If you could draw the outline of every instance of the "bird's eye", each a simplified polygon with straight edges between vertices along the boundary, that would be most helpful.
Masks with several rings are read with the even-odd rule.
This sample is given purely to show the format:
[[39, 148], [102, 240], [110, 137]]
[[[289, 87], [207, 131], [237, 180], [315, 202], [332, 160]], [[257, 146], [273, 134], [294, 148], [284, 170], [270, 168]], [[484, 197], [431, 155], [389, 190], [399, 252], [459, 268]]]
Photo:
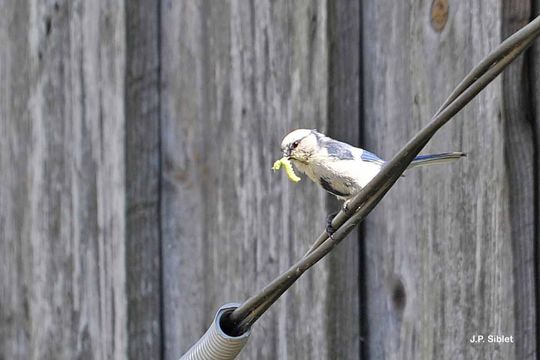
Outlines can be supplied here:
[[297, 140], [293, 142], [292, 147], [293, 149], [297, 147], [299, 145], [300, 141], [301, 140]]

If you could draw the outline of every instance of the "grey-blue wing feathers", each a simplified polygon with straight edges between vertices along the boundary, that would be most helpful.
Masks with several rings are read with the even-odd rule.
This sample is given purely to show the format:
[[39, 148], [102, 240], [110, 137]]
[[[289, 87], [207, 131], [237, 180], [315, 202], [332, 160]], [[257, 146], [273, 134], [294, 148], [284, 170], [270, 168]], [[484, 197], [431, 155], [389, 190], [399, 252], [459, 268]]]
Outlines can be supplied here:
[[376, 163], [378, 164], [382, 164], [386, 162], [380, 158], [376, 155], [368, 151], [364, 150], [363, 151], [361, 157], [362, 160], [368, 162]]
[[329, 138], [325, 138], [323, 144], [324, 147], [331, 158], [342, 160], [354, 160], [355, 158], [354, 154], [358, 149], [346, 143], [342, 142]]
[[425, 166], [430, 165], [441, 164], [455, 161], [467, 155], [462, 152], [452, 152], [450, 153], [445, 153], [424, 155], [420, 155], [415, 158], [411, 163], [408, 168], [412, 168], [420, 166]]

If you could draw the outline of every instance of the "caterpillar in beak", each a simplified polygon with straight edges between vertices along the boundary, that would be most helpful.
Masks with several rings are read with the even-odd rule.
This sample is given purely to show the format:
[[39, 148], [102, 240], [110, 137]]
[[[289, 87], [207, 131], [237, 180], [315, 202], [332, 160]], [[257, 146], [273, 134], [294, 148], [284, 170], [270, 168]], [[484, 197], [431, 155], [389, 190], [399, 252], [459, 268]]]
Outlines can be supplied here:
[[289, 179], [290, 180], [295, 183], [299, 182], [302, 179], [296, 175], [293, 168], [291, 163], [288, 159], [287, 157], [282, 157], [282, 158], [274, 162], [272, 169], [277, 172], [283, 166], [287, 175]]

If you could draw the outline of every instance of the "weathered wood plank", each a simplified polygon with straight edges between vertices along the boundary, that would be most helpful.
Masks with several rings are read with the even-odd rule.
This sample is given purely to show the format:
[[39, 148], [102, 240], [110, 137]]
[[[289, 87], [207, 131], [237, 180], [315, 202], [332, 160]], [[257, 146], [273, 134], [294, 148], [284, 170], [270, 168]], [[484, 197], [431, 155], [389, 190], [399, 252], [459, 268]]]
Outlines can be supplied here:
[[[336, 101], [338, 94], [351, 90], [345, 110], [336, 104], [332, 112], [343, 125], [347, 115], [354, 124], [348, 125], [350, 140], [357, 140], [357, 78], [347, 85], [344, 81], [347, 71], [358, 77], [358, 53], [343, 62], [352, 69], [338, 69], [336, 62], [331, 71], [341, 77], [330, 95], [328, 79], [329, 62], [327, 2], [295, 1], [266, 1], [180, 2], [164, 1], [162, 9], [162, 38], [163, 182], [162, 203], [165, 289], [164, 295], [166, 359], [175, 358], [189, 347], [205, 330], [218, 306], [232, 300], [242, 301], [259, 289], [306, 251], [308, 245], [324, 227], [326, 195], [306, 180], [294, 187], [281, 175], [271, 174], [270, 165], [279, 155], [279, 141], [292, 128], [311, 127], [327, 131], [328, 102]], [[345, 347], [340, 354], [358, 354], [358, 310], [357, 255], [350, 252], [343, 264], [337, 257], [323, 263], [307, 275], [257, 323], [249, 344], [241, 355], [242, 359], [321, 359], [331, 357], [339, 343]], [[353, 316], [343, 320], [343, 329], [337, 329], [332, 315], [338, 311]], [[352, 266], [339, 272], [352, 277], [337, 281], [337, 275], [330, 276], [330, 271], [344, 266]], [[358, 23], [350, 14], [347, 26], [358, 35]], [[345, 28], [330, 36], [336, 41], [341, 41]], [[337, 16], [345, 16], [340, 4]], [[356, 251], [356, 244], [351, 244], [346, 249]], [[349, 51], [358, 50], [357, 42]], [[346, 55], [344, 46], [338, 53]]]
[[[460, 150], [468, 152], [467, 159], [456, 164], [412, 171], [401, 180], [369, 218], [366, 225], [366, 246], [368, 286], [368, 352], [372, 358], [411, 359], [425, 358], [510, 359], [534, 358], [536, 354], [534, 320], [534, 279], [531, 270], [533, 243], [530, 211], [534, 206], [531, 191], [531, 144], [523, 112], [507, 115], [516, 105], [515, 98], [519, 96], [519, 64], [503, 81], [499, 78], [485, 90], [429, 143], [425, 152]], [[389, 158], [428, 120], [454, 86], [475, 64], [501, 41], [501, 28], [511, 29], [502, 25], [511, 18], [503, 17], [501, 3], [495, 1], [450, 3], [447, 23], [440, 12], [433, 26], [429, 17], [431, 2], [366, 1], [364, 11], [364, 73], [365, 135], [370, 149]], [[471, 344], [468, 339], [475, 334], [502, 334], [515, 337], [515, 344]], [[521, 165], [507, 165], [518, 155], [527, 153]], [[511, 211], [520, 205], [521, 219]], [[512, 186], [523, 186], [518, 192]]]
[[159, 37], [159, 2], [152, 0], [139, 0], [126, 2], [126, 92], [125, 96], [126, 122], [126, 199], [127, 217], [126, 238], [127, 242], [126, 251], [128, 324], [128, 359], [159, 359], [162, 353], [161, 312], [161, 267], [160, 256], [161, 252], [160, 239], [160, 147], [159, 76], [160, 60]]
[[[536, 245], [534, 253], [535, 259], [535, 271], [536, 299], [537, 309], [540, 302], [540, 246], [538, 241], [540, 228], [540, 189], [540, 155], [540, 124], [540, 80], [540, 45], [537, 40], [531, 48], [529, 60], [529, 82], [532, 107], [531, 112], [531, 125], [533, 129], [535, 157], [534, 170], [536, 192], [534, 198], [536, 202], [535, 215], [535, 229]], [[540, 16], [540, 0], [532, 1], [533, 17]], [[535, 329], [537, 336], [540, 334], [540, 315], [537, 310], [535, 319], [536, 324]], [[537, 353], [540, 345], [537, 340]]]
[[[360, 139], [360, 62], [360, 1], [328, 1], [328, 45], [329, 59], [328, 88], [328, 135], [339, 140], [358, 146]], [[358, 231], [354, 231], [329, 257], [328, 298], [327, 310], [329, 314], [327, 332], [329, 351], [329, 358], [340, 359], [360, 359], [361, 329], [364, 329], [365, 321], [361, 316], [365, 308], [362, 295], [359, 258], [360, 251]], [[341, 205], [334, 196], [328, 196], [327, 211], [331, 213], [337, 211]]]
[[[515, 262], [513, 269], [514, 283], [512, 289], [515, 295], [515, 336], [517, 340], [514, 355], [516, 359], [536, 359], [538, 350], [538, 334], [536, 333], [537, 313], [535, 251], [537, 239], [535, 233], [536, 222], [534, 201], [538, 186], [535, 182], [535, 141], [533, 136], [534, 130], [532, 126], [533, 98], [531, 97], [529, 79], [534, 79], [524, 56], [520, 56], [502, 75], [502, 114], [504, 119], [505, 143], [505, 164], [509, 190], [508, 202], [510, 222], [510, 234], [512, 254]], [[502, 38], [506, 38], [527, 24], [531, 16], [531, 2], [527, 0], [503, 2], [502, 14]]]
[[9, 1], [2, 3], [1, 25], [2, 43], [0, 50], [1, 65], [0, 172], [1, 193], [0, 218], [0, 271], [3, 280], [0, 286], [0, 358], [23, 359], [125, 358], [127, 345], [125, 285], [124, 88], [124, 15], [122, 3], [72, 1]]

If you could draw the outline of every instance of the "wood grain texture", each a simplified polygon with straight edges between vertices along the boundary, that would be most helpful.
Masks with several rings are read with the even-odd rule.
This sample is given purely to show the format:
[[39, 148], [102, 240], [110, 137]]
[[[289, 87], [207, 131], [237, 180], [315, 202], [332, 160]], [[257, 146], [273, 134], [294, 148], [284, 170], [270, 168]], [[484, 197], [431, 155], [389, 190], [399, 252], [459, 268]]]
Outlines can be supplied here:
[[[424, 152], [463, 150], [469, 157], [455, 164], [410, 171], [396, 186], [367, 220], [365, 237], [368, 281], [368, 350], [371, 358], [405, 359], [431, 358], [448, 359], [536, 358], [534, 279], [531, 265], [534, 254], [531, 211], [533, 207], [531, 168], [531, 141], [523, 111], [507, 115], [515, 109], [520, 86], [520, 63], [504, 79], [498, 78], [489, 86], [429, 143]], [[447, 25], [439, 33], [431, 27], [430, 2], [366, 1], [364, 5], [364, 111], [365, 137], [370, 149], [389, 159], [427, 121], [462, 77], [502, 39], [501, 29], [515, 28], [504, 23], [516, 20], [502, 13], [511, 10], [523, 18], [522, 10], [501, 8], [501, 2], [450, 2]], [[469, 344], [469, 338], [476, 334], [501, 334], [514, 336], [516, 344]], [[520, 164], [509, 165], [520, 154], [525, 154]]]
[[[360, 116], [360, 83], [360, 57], [361, 53], [360, 32], [360, 1], [329, 1], [327, 6], [328, 16], [328, 70], [328, 136], [359, 146], [361, 121]], [[362, 317], [364, 307], [362, 270], [359, 263], [361, 247], [359, 232], [355, 230], [329, 256], [328, 304], [327, 309], [329, 315], [327, 331], [329, 345], [329, 358], [340, 359], [360, 359], [361, 342], [365, 321]], [[335, 197], [329, 195], [327, 205], [328, 214], [337, 211], [342, 206]]]
[[160, 125], [159, 78], [160, 60], [159, 37], [159, 3], [151, 0], [126, 1], [126, 75], [125, 79], [126, 143], [126, 240], [127, 296], [128, 318], [128, 359], [160, 359], [162, 352], [161, 288], [160, 197]]
[[[334, 101], [338, 93], [351, 89], [347, 111], [333, 110], [340, 122], [345, 124], [345, 114], [350, 115], [349, 136], [353, 140], [357, 131], [357, 79], [350, 84], [343, 83], [347, 70], [335, 68], [331, 70], [342, 77], [331, 95], [329, 91], [328, 18], [326, 2], [296, 1], [265, 1], [181, 2], [165, 1], [162, 8], [163, 60], [162, 68], [163, 156], [163, 192], [162, 197], [164, 264], [165, 357], [172, 360], [192, 345], [205, 330], [218, 306], [231, 300], [242, 301], [259, 289], [301, 256], [324, 227], [326, 195], [305, 179], [298, 185], [290, 184], [282, 174], [273, 174], [269, 167], [280, 156], [279, 143], [288, 131], [300, 127], [328, 129], [328, 102]], [[305, 276], [256, 325], [248, 345], [241, 355], [241, 359], [323, 359], [332, 357], [338, 342], [344, 347], [341, 353], [358, 356], [358, 320], [353, 317], [358, 313], [357, 254], [351, 253], [342, 264], [336, 255]], [[351, 77], [358, 76], [358, 53], [345, 63], [352, 64]], [[339, 272], [352, 277], [337, 280], [337, 274], [329, 275], [331, 270], [344, 266], [352, 266]], [[333, 315], [338, 311], [350, 316], [338, 315], [346, 324], [338, 331]], [[358, 22], [348, 19], [351, 29], [358, 29]], [[350, 324], [354, 324], [349, 335], [345, 333]], [[350, 51], [359, 51], [357, 42]]]
[[[540, 149], [540, 81], [537, 80], [540, 79], [540, 45], [537, 40], [530, 49], [528, 60], [529, 88], [532, 113], [530, 117], [534, 140], [535, 160], [534, 166], [535, 192], [534, 196], [535, 204], [535, 233], [536, 241], [534, 253], [535, 257], [534, 265], [535, 269], [536, 300], [537, 308], [540, 303], [540, 245], [538, 241], [540, 225], [540, 156], [538, 156]], [[540, 16], [540, 0], [536, 0], [532, 2], [532, 17]], [[540, 334], [540, 315], [537, 310], [535, 326], [536, 334]], [[537, 341], [537, 350], [539, 345]]]
[[64, 359], [125, 358], [127, 343], [125, 280], [124, 91], [124, 14], [122, 6], [104, 1], [8, 1], [2, 3], [1, 25], [0, 122], [0, 218], [1, 225], [0, 254], [0, 359]]
[[[535, 194], [538, 190], [538, 186], [535, 182], [535, 143], [532, 119], [533, 107], [529, 81], [537, 81], [532, 75], [526, 56], [521, 56], [510, 65], [502, 75], [502, 114], [505, 121], [505, 165], [509, 190], [508, 202], [511, 230], [510, 234], [513, 258], [516, 259], [513, 270], [514, 280], [513, 290], [516, 298], [515, 307], [515, 333], [517, 342], [514, 355], [516, 359], [534, 359], [538, 357], [537, 327], [536, 269], [534, 265], [536, 260], [535, 251], [537, 241], [535, 211]], [[506, 38], [527, 24], [531, 16], [531, 2], [527, 0], [503, 2], [502, 15], [502, 39]]]

